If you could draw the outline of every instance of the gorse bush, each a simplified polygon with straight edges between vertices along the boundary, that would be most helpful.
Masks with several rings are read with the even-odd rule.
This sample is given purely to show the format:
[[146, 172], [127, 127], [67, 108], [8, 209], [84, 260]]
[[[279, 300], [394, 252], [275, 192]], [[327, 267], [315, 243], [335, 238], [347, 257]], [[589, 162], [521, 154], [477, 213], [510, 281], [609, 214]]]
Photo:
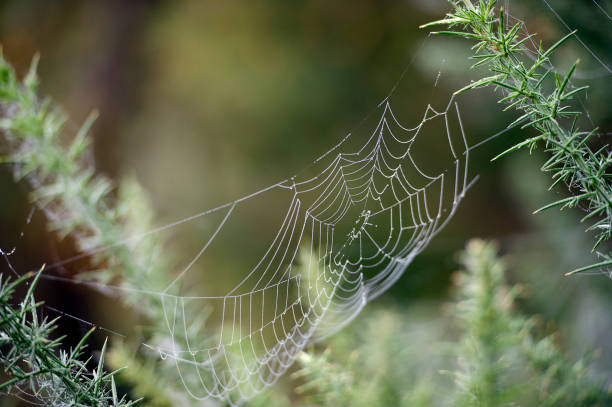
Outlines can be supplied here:
[[[43, 210], [50, 222], [50, 229], [62, 236], [71, 235], [77, 243], [79, 251], [86, 254], [78, 255], [70, 260], [82, 258], [91, 262], [95, 269], [77, 276], [81, 280], [96, 283], [117, 283], [142, 289], [126, 291], [119, 297], [146, 319], [145, 330], [151, 344], [165, 344], [169, 342], [161, 303], [141, 294], [143, 290], [159, 290], [168, 284], [170, 268], [167, 256], [162, 255], [161, 243], [155, 234], [140, 237], [135, 245], [129, 244], [129, 238], [142, 231], [151, 229], [152, 213], [149, 201], [135, 181], [125, 180], [116, 191], [108, 178], [96, 174], [87, 156], [90, 140], [88, 132], [96, 115], [91, 115], [68, 146], [64, 147], [61, 137], [67, 117], [48, 100], [40, 100], [37, 94], [36, 57], [22, 84], [18, 80], [14, 71], [0, 54], [0, 108], [2, 112], [0, 127], [11, 153], [2, 160], [12, 165], [16, 180], [26, 180], [32, 188], [31, 200]], [[188, 405], [195, 402], [179, 388], [173, 365], [159, 361], [154, 352], [143, 351], [140, 369], [149, 372], [149, 377], [154, 376], [162, 383], [157, 386], [142, 382], [146, 374], [125, 376], [126, 380], [135, 379], [134, 391], [140, 397], [158, 396], [160, 388], [164, 388], [169, 405]], [[118, 369], [129, 363], [137, 370], [137, 363], [124, 343], [116, 342], [110, 354], [110, 361]], [[202, 318], [194, 318], [193, 325], [197, 330], [205, 322]]]
[[532, 333], [536, 321], [532, 318], [526, 318], [515, 312], [515, 299], [521, 290], [519, 286], [507, 287], [504, 280], [505, 266], [497, 257], [494, 245], [476, 239], [469, 243], [461, 259], [465, 269], [457, 277], [458, 299], [455, 308], [463, 333], [457, 349], [459, 366], [455, 374], [459, 390], [454, 405], [474, 406], [495, 406], [509, 404], [551, 406], [569, 405], [574, 406], [599, 406], [612, 404], [612, 393], [600, 382], [591, 378], [588, 372], [589, 357], [572, 364], [567, 361], [556, 346], [552, 334], [538, 340]]
[[[128, 407], [135, 404], [118, 396], [113, 376], [118, 372], [105, 373], [103, 369], [106, 352], [106, 342], [98, 359], [97, 367], [91, 370], [88, 366], [92, 358], [84, 360], [86, 341], [93, 331], [89, 331], [73, 349], [66, 351], [61, 348], [63, 338], [53, 338], [53, 333], [57, 326], [57, 319], [50, 320], [39, 316], [38, 311], [41, 303], [35, 301], [33, 293], [42, 270], [35, 274], [29, 273], [13, 281], [4, 275], [0, 275], [0, 361], [4, 372], [11, 378], [0, 385], [0, 391], [6, 391], [34, 403], [53, 406], [99, 406]], [[13, 305], [15, 288], [25, 284], [29, 284], [28, 290], [19, 305]]]
[[[445, 318], [427, 316], [428, 324], [422, 321], [425, 316], [402, 315], [383, 308], [368, 312], [359, 327], [349, 327], [350, 334], [331, 339], [327, 351], [317, 354], [305, 354], [299, 360], [301, 368], [295, 375], [307, 383], [299, 388], [306, 400], [298, 405], [307, 407], [340, 405], [355, 406], [491, 406], [510, 405], [539, 406], [606, 406], [612, 404], [612, 393], [601, 380], [595, 379], [589, 371], [591, 355], [573, 363], [569, 362], [555, 343], [554, 334], [539, 338], [535, 335], [536, 319], [523, 317], [516, 309], [515, 300], [521, 291], [520, 286], [508, 286], [505, 281], [505, 264], [498, 256], [495, 245], [481, 240], [472, 240], [460, 257], [463, 268], [455, 277], [456, 294]], [[440, 342], [445, 326], [454, 325], [458, 331], [458, 340], [449, 342]], [[275, 400], [273, 396], [268, 396], [261, 405], [283, 405], [284, 399]]]
[[[117, 243], [124, 241], [136, 227], [147, 227], [151, 217], [148, 201], [139, 196], [139, 192], [132, 182], [127, 181], [119, 189], [117, 199], [112, 192], [114, 184], [106, 177], [96, 174], [88, 155], [88, 147], [91, 142], [88, 133], [96, 115], [92, 114], [74, 136], [69, 146], [64, 147], [61, 138], [67, 118], [48, 100], [40, 100], [36, 92], [38, 84], [36, 73], [38, 58], [34, 59], [29, 72], [21, 84], [4, 58], [0, 54], [0, 100], [3, 115], [0, 126], [11, 152], [3, 161], [11, 164], [16, 180], [25, 179], [32, 187], [31, 200], [43, 210], [49, 220], [51, 229], [56, 231], [62, 236], [70, 235], [75, 238], [79, 251], [87, 254], [82, 256], [98, 266], [97, 271], [81, 277], [106, 282], [118, 278], [142, 289], [154, 289], [163, 286], [166, 267], [155, 237], [148, 237], [136, 248]], [[140, 309], [146, 312], [155, 312], [155, 305], [136, 292], [132, 292], [122, 298], [133, 304], [147, 302]], [[104, 252], [93, 256], [88, 251], [104, 248]]]
[[[522, 129], [533, 128], [539, 135], [528, 138], [495, 157], [496, 159], [523, 147], [533, 150], [539, 142], [543, 144], [550, 157], [542, 167], [543, 171], [551, 173], [554, 180], [551, 188], [560, 183], [568, 184], [570, 196], [547, 205], [535, 212], [555, 207], [574, 207], [583, 206], [587, 213], [581, 221], [595, 220], [588, 229], [598, 232], [594, 250], [612, 236], [612, 184], [610, 180], [609, 168], [612, 163], [612, 153], [606, 145], [593, 152], [589, 145], [598, 129], [583, 131], [577, 125], [582, 112], [577, 110], [569, 103], [589, 86], [573, 87], [570, 81], [580, 60], [575, 62], [564, 76], [560, 75], [551, 61], [554, 52], [576, 33], [571, 32], [546, 49], [541, 42], [535, 50], [527, 48], [536, 34], [528, 34], [522, 21], [511, 24], [502, 7], [496, 8], [497, 0], [479, 0], [475, 5], [469, 0], [451, 0], [453, 11], [444, 19], [423, 25], [422, 28], [445, 24], [454, 30], [434, 32], [438, 34], [464, 38], [475, 42], [473, 59], [477, 61], [473, 67], [486, 66], [493, 75], [477, 80], [456, 92], [461, 93], [474, 88], [493, 86], [502, 91], [503, 96], [498, 102], [507, 105], [504, 110], [515, 109], [523, 114], [507, 127], [522, 123]], [[603, 258], [601, 262], [573, 271], [577, 273], [612, 265], [612, 257], [606, 253], [597, 253]]]

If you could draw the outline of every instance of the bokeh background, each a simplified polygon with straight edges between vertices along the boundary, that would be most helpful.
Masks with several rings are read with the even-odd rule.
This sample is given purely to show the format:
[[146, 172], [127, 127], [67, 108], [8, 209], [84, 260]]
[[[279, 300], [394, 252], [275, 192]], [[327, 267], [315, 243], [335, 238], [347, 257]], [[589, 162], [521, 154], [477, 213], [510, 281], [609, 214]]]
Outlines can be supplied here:
[[[92, 130], [95, 168], [112, 178], [134, 177], [144, 186], [152, 201], [160, 225], [247, 194], [297, 172], [355, 128], [396, 85], [392, 106], [406, 122], [419, 122], [428, 103], [444, 107], [453, 91], [470, 81], [469, 44], [460, 40], [429, 37], [418, 25], [442, 17], [449, 7], [444, 0], [270, 1], [38, 1], [0, 1], [0, 41], [5, 56], [23, 75], [35, 53], [40, 53], [41, 91], [68, 112], [67, 139], [94, 108], [101, 113]], [[576, 356], [588, 349], [602, 348], [596, 367], [612, 381], [612, 281], [605, 275], [564, 277], [565, 272], [594, 261], [590, 250], [593, 237], [583, 232], [580, 210], [552, 211], [534, 216], [532, 211], [566, 193], [563, 188], [547, 191], [548, 178], [539, 172], [545, 154], [521, 152], [492, 164], [489, 160], [526, 133], [511, 131], [477, 149], [471, 162], [472, 174], [481, 176], [448, 226], [410, 266], [401, 280], [371, 306], [388, 308], [409, 323], [438, 318], [452, 291], [451, 274], [457, 269], [456, 254], [470, 237], [494, 238], [508, 257], [511, 281], [523, 283], [528, 293], [519, 305], [526, 313], [542, 315], [542, 330], [559, 329], [559, 343]], [[6, 251], [16, 248], [10, 262], [20, 271], [73, 254], [72, 242], [47, 232], [44, 217], [34, 210], [31, 223], [26, 223], [32, 209], [26, 184], [15, 184], [8, 166], [0, 166], [0, 246]], [[116, 306], [100, 294], [79, 286], [45, 282], [39, 296], [58, 309], [121, 332], [130, 332], [130, 315], [117, 319]], [[576, 41], [561, 51], [557, 65], [565, 70], [578, 55], [582, 58], [576, 83], [592, 83], [585, 105], [603, 140], [612, 132], [612, 95], [609, 75]], [[612, 66], [612, 22], [591, 1], [549, 0], [557, 12], [608, 65]], [[503, 114], [490, 89], [459, 100], [469, 143], [474, 144], [501, 130], [514, 115]], [[548, 43], [568, 32], [540, 0], [511, 0], [511, 12]], [[179, 260], [201, 243], [197, 227], [188, 228], [168, 244], [168, 251]], [[69, 318], [61, 325], [72, 341], [88, 329], [88, 325]], [[230, 256], [213, 260], [220, 265], [231, 261]], [[610, 1], [598, 2], [611, 13]], [[437, 160], [434, 146], [429, 160]]]

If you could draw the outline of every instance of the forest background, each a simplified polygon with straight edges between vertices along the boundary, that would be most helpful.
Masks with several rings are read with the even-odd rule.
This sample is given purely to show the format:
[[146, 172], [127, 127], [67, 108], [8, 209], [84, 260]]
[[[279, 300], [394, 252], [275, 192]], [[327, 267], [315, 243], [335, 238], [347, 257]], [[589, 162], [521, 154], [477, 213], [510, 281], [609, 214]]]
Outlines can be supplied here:
[[[5, 57], [24, 75], [34, 54], [40, 52], [41, 95], [51, 95], [71, 117], [68, 127], [77, 129], [93, 108], [102, 113], [92, 129], [96, 169], [112, 178], [136, 177], [152, 199], [158, 225], [180, 218], [268, 185], [301, 168], [351, 130], [393, 88], [406, 68], [393, 109], [408, 121], [419, 121], [427, 103], [444, 106], [450, 94], [468, 81], [469, 44], [446, 38], [428, 38], [417, 26], [440, 17], [449, 9], [447, 1], [371, 1], [346, 4], [323, 2], [188, 2], [137, 1], [83, 2], [4, 1], [0, 7], [0, 37]], [[480, 177], [450, 224], [411, 265], [403, 277], [350, 327], [359, 331], [378, 309], [397, 316], [409, 329], [421, 330], [422, 323], [439, 324], [445, 305], [455, 294], [452, 274], [459, 268], [456, 255], [471, 237], [495, 239], [508, 259], [508, 279], [525, 287], [517, 307], [527, 315], [539, 315], [543, 323], [536, 328], [543, 333], [557, 331], [556, 340], [572, 359], [599, 348], [594, 370], [609, 378], [612, 367], [612, 319], [608, 316], [612, 298], [611, 283], [606, 275], [564, 277], [565, 272], [592, 262], [592, 238], [579, 223], [580, 210], [550, 211], [533, 216], [532, 211], [565, 194], [563, 188], [547, 191], [548, 177], [538, 171], [544, 156], [540, 150], [530, 157], [526, 150], [494, 163], [488, 161], [514, 143], [521, 134], [516, 130], [478, 148], [471, 170]], [[29, 270], [50, 259], [61, 259], [75, 253], [72, 241], [48, 234], [43, 213], [35, 212], [29, 225], [30, 208], [27, 185], [14, 183], [9, 167], [0, 166], [0, 248], [18, 248], [10, 261], [17, 270]], [[117, 320], [118, 304], [97, 292], [76, 285], [41, 282], [39, 297], [52, 307], [121, 332], [130, 332], [132, 319]], [[612, 60], [608, 45], [612, 23], [590, 2], [554, 1], [555, 9], [606, 62]], [[508, 123], [492, 92], [479, 92], [480, 97], [461, 105], [465, 128], [471, 145], [497, 132]], [[567, 32], [540, 0], [512, 1], [512, 12], [547, 41], [556, 40]], [[612, 127], [612, 94], [605, 90], [598, 65], [585, 60], [582, 70], [594, 84], [587, 106], [593, 119], [603, 131]], [[176, 258], [193, 250], [201, 242], [196, 226], [171, 243], [171, 251]], [[60, 328], [75, 343], [90, 326], [65, 317]], [[444, 326], [430, 334], [441, 341], [453, 328]], [[212, 261], [231, 266], [234, 255], [229, 247], [227, 257]], [[105, 335], [96, 335], [91, 346], [99, 348]]]

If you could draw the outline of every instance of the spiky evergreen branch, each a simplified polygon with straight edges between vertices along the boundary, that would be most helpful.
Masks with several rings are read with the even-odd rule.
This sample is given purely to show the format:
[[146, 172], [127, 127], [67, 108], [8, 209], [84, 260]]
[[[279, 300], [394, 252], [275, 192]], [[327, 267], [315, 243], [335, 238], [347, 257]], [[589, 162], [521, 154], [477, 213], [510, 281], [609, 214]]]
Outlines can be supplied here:
[[[138, 241], [141, 245], [145, 239], [147, 243], [135, 250], [124, 244], [117, 244], [129, 237], [131, 218], [142, 218], [140, 207], [135, 208], [130, 200], [112, 197], [113, 183], [107, 178], [96, 173], [87, 155], [91, 141], [88, 134], [96, 115], [92, 113], [78, 131], [69, 146], [65, 147], [61, 137], [67, 119], [61, 111], [53, 106], [49, 100], [39, 100], [37, 93], [38, 82], [36, 72], [38, 58], [34, 59], [29, 72], [21, 84], [10, 66], [0, 53], [0, 130], [10, 144], [10, 154], [2, 160], [11, 163], [16, 179], [25, 179], [33, 186], [32, 199], [46, 214], [53, 227], [63, 236], [70, 234], [75, 238], [83, 258], [87, 258], [100, 268], [94, 273], [90, 273], [87, 277], [103, 281], [119, 278], [133, 287], [154, 290], [165, 287], [165, 265], [160, 248], [152, 235]], [[142, 309], [155, 315], [155, 303], [133, 291], [129, 296], [123, 296], [132, 303], [145, 303]], [[97, 252], [100, 247], [106, 249]]]
[[[120, 298], [147, 316], [149, 344], [162, 346], [171, 341], [180, 348], [183, 337], [169, 338], [162, 305], [158, 298], [142, 294], [143, 290], [160, 291], [167, 287], [171, 270], [167, 255], [162, 254], [161, 243], [155, 233], [142, 235], [135, 241], [131, 237], [151, 228], [153, 216], [149, 202], [136, 182], [123, 182], [117, 189], [107, 177], [97, 174], [89, 157], [91, 140], [88, 133], [96, 115], [92, 113], [67, 147], [62, 137], [67, 117], [48, 100], [41, 100], [37, 94], [38, 80], [36, 75], [37, 57], [21, 83], [12, 68], [0, 53], [0, 133], [9, 144], [9, 153], [1, 160], [12, 165], [16, 180], [25, 179], [32, 188], [32, 200], [46, 215], [51, 225], [61, 236], [70, 235], [74, 237], [80, 253], [75, 259], [87, 259], [96, 268], [93, 272], [79, 273], [79, 278], [105, 283], [111, 282], [139, 289], [122, 291]], [[170, 401], [165, 405], [191, 405], [197, 402], [183, 395], [174, 379], [175, 366], [171, 363], [160, 362], [153, 356], [151, 362], [136, 363], [127, 345], [117, 341], [110, 350], [109, 361], [116, 368], [131, 362], [141, 370], [147, 370], [150, 374], [128, 375], [124, 378], [132, 383], [137, 394], [144, 397], [157, 397], [160, 388], [164, 388]], [[194, 318], [187, 328], [187, 335], [207, 340], [205, 335], [199, 334], [205, 322], [203, 318]], [[154, 374], [162, 385], [156, 388], [142, 381]]]
[[[505, 110], [513, 108], [522, 112], [521, 116], [508, 127], [518, 123], [524, 123], [522, 128], [532, 128], [539, 134], [515, 145], [493, 159], [499, 158], [524, 146], [532, 150], [539, 142], [543, 143], [550, 157], [542, 167], [543, 171], [551, 173], [554, 180], [551, 188], [563, 181], [569, 186], [570, 196], [547, 205], [535, 212], [557, 207], [575, 207], [583, 203], [587, 212], [582, 221], [595, 220], [587, 229], [598, 231], [593, 251], [612, 236], [612, 187], [609, 170], [612, 160], [612, 153], [606, 146], [594, 152], [589, 146], [589, 142], [598, 129], [583, 131], [576, 126], [581, 113], [571, 110], [569, 102], [589, 86], [574, 88], [569, 84], [579, 62], [575, 62], [564, 77], [555, 72], [549, 57], [576, 32], [571, 32], [547, 49], [540, 44], [534, 59], [529, 58], [531, 51], [526, 46], [527, 41], [532, 40], [533, 35], [522, 35], [524, 24], [519, 22], [511, 26], [507, 24], [503, 8], [496, 11], [496, 0], [479, 0], [475, 5], [469, 0], [450, 0], [454, 10], [444, 19], [423, 25], [422, 28], [438, 25], [447, 25], [452, 30], [435, 32], [435, 34], [454, 36], [475, 41], [473, 59], [477, 60], [473, 67], [486, 65], [493, 75], [477, 80], [456, 92], [460, 93], [475, 88], [493, 85], [505, 94], [498, 102], [507, 104]], [[612, 256], [600, 252], [601, 262], [575, 270], [569, 274], [612, 265]], [[545, 90], [552, 83], [552, 91]]]
[[465, 270], [459, 274], [457, 281], [459, 290], [455, 313], [463, 330], [461, 339], [456, 349], [459, 366], [454, 373], [458, 386], [454, 406], [496, 406], [510, 404], [525, 405], [554, 406], [599, 406], [612, 404], [612, 393], [601, 381], [589, 376], [590, 356], [586, 357], [573, 364], [568, 362], [556, 345], [553, 334], [539, 339], [532, 334], [535, 322], [533, 318], [526, 318], [514, 311], [515, 300], [520, 291], [520, 286], [507, 287], [504, 280], [505, 268], [504, 262], [497, 257], [497, 250], [493, 244], [479, 240], [471, 240], [461, 258]]
[[[505, 280], [506, 269], [493, 243], [472, 239], [461, 256], [463, 270], [456, 275], [457, 295], [450, 308], [459, 333], [457, 341], [429, 349], [422, 342], [412, 343], [402, 335], [416, 330], [414, 320], [402, 328], [402, 318], [394, 319], [386, 325], [392, 340], [389, 344], [377, 337], [373, 339], [367, 334], [350, 336], [344, 343], [345, 350], [339, 342], [330, 352], [302, 356], [298, 360], [301, 366], [297, 375], [307, 383], [299, 388], [308, 395], [303, 407], [314, 407], [323, 405], [378, 406], [387, 405], [412, 407], [417, 406], [487, 407], [513, 405], [555, 407], [560, 406], [591, 407], [612, 405], [612, 392], [603, 381], [593, 377], [590, 354], [574, 363], [569, 362], [555, 342], [553, 334], [539, 338], [534, 334], [535, 319], [525, 317], [516, 311], [515, 299], [521, 292], [520, 286], [507, 286]], [[407, 374], [394, 376], [393, 372], [384, 369], [404, 364], [408, 372], [415, 368], [415, 354], [400, 351], [414, 346], [414, 353], [430, 363], [419, 367], [416, 377], [428, 379], [425, 385]], [[456, 367], [442, 375], [435, 370], [443, 353], [456, 361]], [[385, 330], [384, 312], [380, 312], [369, 318], [375, 322], [377, 330]], [[436, 383], [436, 375], [439, 381], [444, 377], [453, 377], [456, 384]], [[353, 369], [349, 372], [344, 371], [348, 353]], [[372, 345], [383, 348], [381, 352], [372, 351]], [[373, 364], [363, 363], [369, 358], [377, 358]]]
[[[69, 353], [61, 349], [62, 337], [53, 339], [52, 335], [57, 327], [57, 319], [50, 320], [39, 316], [38, 310], [42, 303], [34, 301], [34, 289], [43, 270], [35, 274], [29, 273], [13, 281], [0, 274], [0, 362], [6, 375], [11, 378], [0, 384], [0, 391], [18, 393], [51, 406], [101, 406], [126, 407], [133, 406], [135, 402], [128, 401], [124, 398], [118, 398], [113, 376], [119, 371], [107, 373], [103, 370], [106, 348], [106, 342], [101, 351], [97, 367], [91, 372], [87, 366], [90, 360], [80, 360], [84, 356], [85, 342], [95, 328], [89, 331]], [[20, 305], [13, 305], [15, 288], [27, 282], [30, 286]]]

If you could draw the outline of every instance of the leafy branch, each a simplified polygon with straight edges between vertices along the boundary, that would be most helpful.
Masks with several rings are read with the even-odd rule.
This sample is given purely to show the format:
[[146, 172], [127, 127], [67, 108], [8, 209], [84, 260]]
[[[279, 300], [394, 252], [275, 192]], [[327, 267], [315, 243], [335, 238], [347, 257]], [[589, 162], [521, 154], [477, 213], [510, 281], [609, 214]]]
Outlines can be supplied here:
[[[496, 0], [479, 0], [475, 5], [469, 0], [449, 0], [454, 9], [445, 19], [425, 24], [422, 28], [438, 25], [447, 25], [452, 30], [435, 32], [435, 34], [459, 37], [475, 41], [473, 59], [477, 60], [473, 67], [485, 65], [493, 75], [478, 80], [457, 91], [461, 93], [471, 89], [492, 85], [503, 91], [503, 97], [498, 101], [507, 105], [504, 110], [515, 109], [523, 113], [509, 127], [523, 122], [522, 128], [532, 128], [537, 132], [537, 136], [526, 139], [500, 154], [494, 160], [524, 147], [533, 150], [538, 143], [543, 143], [550, 157], [542, 167], [542, 171], [552, 174], [553, 181], [551, 189], [563, 181], [568, 187], [571, 195], [538, 209], [535, 213], [555, 207], [571, 207], [584, 206], [587, 213], [581, 221], [594, 220], [587, 230], [597, 231], [597, 236], [593, 251], [612, 236], [612, 187], [609, 170], [612, 160], [612, 152], [605, 146], [595, 151], [590, 148], [589, 142], [598, 129], [587, 131], [580, 130], [577, 124], [582, 112], [572, 110], [570, 102], [589, 86], [573, 88], [570, 81], [580, 61], [576, 61], [563, 77], [555, 71], [550, 59], [554, 52], [576, 33], [571, 32], [545, 50], [541, 42], [534, 58], [529, 58], [532, 51], [525, 45], [534, 38], [534, 34], [522, 35], [524, 25], [521, 21], [509, 26], [503, 8], [495, 11]], [[600, 252], [601, 262], [572, 271], [571, 274], [612, 265], [612, 256]]]

